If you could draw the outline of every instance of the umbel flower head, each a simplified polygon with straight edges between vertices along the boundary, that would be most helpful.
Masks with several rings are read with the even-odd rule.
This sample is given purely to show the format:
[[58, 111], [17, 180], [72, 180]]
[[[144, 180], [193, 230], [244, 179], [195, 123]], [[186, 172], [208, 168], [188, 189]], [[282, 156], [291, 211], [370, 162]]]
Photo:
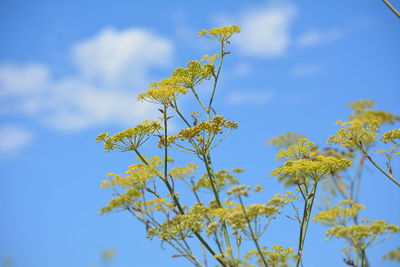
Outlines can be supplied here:
[[201, 83], [203, 80], [208, 79], [213, 76], [214, 70], [214, 65], [209, 63], [205, 63], [203, 67], [200, 62], [193, 60], [188, 63], [186, 68], [181, 67], [174, 70], [172, 77], [176, 78], [180, 82], [178, 83], [186, 88], [192, 88]]
[[215, 28], [208, 30], [202, 29], [199, 33], [200, 36], [205, 36], [211, 39], [217, 40], [221, 42], [225, 42], [229, 40], [235, 33], [240, 33], [241, 30], [239, 26], [235, 25], [230, 25], [232, 26], [226, 26]]
[[180, 94], [187, 94], [187, 89], [181, 85], [182, 81], [181, 77], [176, 75], [177, 76], [173, 76], [166, 78], [159, 82], [154, 82], [150, 84], [150, 88], [144, 93], [143, 93], [138, 96], [138, 100], [144, 100], [153, 103], [166, 105], [170, 103]]
[[325, 211], [322, 211], [315, 215], [313, 220], [325, 225], [344, 225], [349, 221], [357, 216], [359, 211], [365, 209], [365, 206], [357, 203], [353, 200], [341, 200], [338, 205], [331, 208]]
[[372, 108], [375, 104], [373, 100], [359, 100], [354, 102], [349, 104], [349, 105], [353, 110], [353, 114], [350, 115], [350, 120], [355, 119], [360, 119], [365, 121], [372, 120], [376, 121], [376, 122], [379, 126], [383, 124], [392, 124], [400, 120], [400, 116], [398, 116], [389, 112], [377, 110], [373, 110]]
[[109, 133], [102, 133], [97, 136], [96, 142], [104, 142], [104, 149], [106, 152], [113, 151], [117, 151], [121, 152], [126, 151], [135, 150], [145, 142], [152, 136], [154, 132], [159, 131], [163, 128], [157, 121], [150, 121], [146, 120], [132, 128], [129, 128], [114, 135], [110, 137]]
[[290, 185], [295, 184], [306, 183], [310, 180], [318, 181], [329, 176], [332, 176], [341, 171], [351, 166], [352, 162], [348, 159], [331, 157], [322, 155], [317, 149], [316, 145], [304, 138], [300, 138], [296, 145], [292, 145], [287, 149], [283, 149], [278, 152], [277, 159], [286, 161], [285, 163], [271, 172], [271, 175], [276, 176], [279, 181], [283, 181], [285, 185]]
[[[236, 122], [231, 121], [227, 120], [221, 115], [215, 115], [212, 120], [208, 121], [202, 121], [196, 124], [195, 126], [183, 129], [176, 135], [167, 136], [167, 138], [163, 137], [160, 138], [158, 147], [167, 146], [172, 144], [176, 144], [176, 140], [179, 139], [182, 141], [188, 140], [197, 151], [193, 151], [192, 149], [186, 148], [182, 151], [193, 153], [205, 154], [223, 140], [224, 137], [228, 134], [231, 129], [237, 129], [238, 125]], [[223, 133], [224, 127], [226, 131], [224, 136], [220, 140], [216, 141], [215, 138], [217, 135]], [[179, 145], [179, 147], [183, 147]]]
[[400, 142], [400, 129], [395, 129], [384, 133], [381, 138], [382, 141], [386, 144], [390, 142], [392, 142], [398, 146], [399, 146]]
[[328, 143], [334, 143], [339, 144], [346, 148], [352, 148], [357, 147], [357, 145], [373, 143], [375, 141], [379, 127], [378, 121], [374, 120], [368, 120], [354, 119], [347, 122], [343, 122], [339, 121], [336, 123], [345, 127], [337, 131], [335, 135], [328, 138]]

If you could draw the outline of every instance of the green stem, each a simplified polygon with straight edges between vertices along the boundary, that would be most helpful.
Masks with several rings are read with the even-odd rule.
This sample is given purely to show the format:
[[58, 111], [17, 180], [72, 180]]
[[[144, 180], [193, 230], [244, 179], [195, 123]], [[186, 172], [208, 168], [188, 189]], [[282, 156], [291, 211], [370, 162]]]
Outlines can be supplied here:
[[[214, 194], [215, 199], [219, 208], [223, 208], [220, 200], [218, 191], [215, 184], [214, 178], [215, 178], [214, 174], [212, 170], [211, 161], [209, 154], [205, 155], [203, 155], [203, 160], [205, 164], [210, 183]], [[230, 242], [230, 240], [226, 224], [227, 223], [223, 222], [222, 225], [223, 230], [226, 243], [226, 245], [230, 248], [232, 248]], [[232, 251], [229, 252], [229, 253], [232, 260], [234, 259]]]
[[[180, 214], [185, 215], [185, 213], [172, 188], [168, 181], [169, 180], [164, 180], [164, 178], [160, 176], [157, 175], [165, 184], [175, 204], [178, 208]], [[215, 259], [215, 257], [216, 253], [214, 251], [202, 237], [198, 232], [194, 232], [194, 233], [197, 238], [205, 247], [211, 254]], [[149, 165], [148, 163], [136, 148], [135, 152], [145, 165]], [[216, 258], [216, 259], [223, 267], [227, 267], [227, 265], [220, 259]]]
[[383, 0], [383, 1], [390, 10], [399, 18], [400, 18], [400, 14], [391, 4], [388, 0]]
[[315, 181], [313, 185], [312, 189], [305, 202], [304, 205], [303, 215], [301, 224], [300, 229], [300, 233], [298, 245], [298, 257], [296, 263], [296, 267], [298, 267], [302, 261], [302, 258], [305, 240], [309, 222], [310, 216], [311, 218], [311, 213], [316, 193], [317, 187], [317, 181]]
[[363, 153], [366, 158], [382, 173], [398, 186], [400, 187], [400, 183], [390, 174], [385, 171], [378, 165], [361, 145], [357, 143], [355, 143], [357, 146]]
[[208, 109], [208, 117], [211, 110], [212, 104], [214, 97], [217, 85], [218, 80], [222, 66], [223, 62], [224, 55], [225, 51], [224, 50], [225, 46], [223, 41], [221, 41], [221, 50], [219, 66], [217, 72], [215, 76], [214, 83], [214, 84], [211, 97], [209, 102]]
[[240, 195], [239, 196], [239, 201], [247, 223], [250, 231], [250, 233], [258, 251], [263, 263], [265, 267], [268, 267], [268, 264], [262, 252], [258, 241], [258, 237], [255, 234], [251, 226], [251, 223], [249, 219], [244, 205], [242, 199]]

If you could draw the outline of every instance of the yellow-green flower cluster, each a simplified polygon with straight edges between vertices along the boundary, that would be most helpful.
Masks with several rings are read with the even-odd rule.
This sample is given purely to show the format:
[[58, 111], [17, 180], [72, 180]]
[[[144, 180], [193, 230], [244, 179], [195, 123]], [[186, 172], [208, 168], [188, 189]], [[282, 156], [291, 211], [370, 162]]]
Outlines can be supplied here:
[[116, 134], [111, 136], [107, 133], [100, 133], [96, 139], [96, 142], [104, 142], [104, 149], [106, 152], [113, 151], [126, 151], [135, 150], [145, 142], [156, 132], [161, 130], [162, 126], [156, 121], [150, 121], [146, 120], [132, 128], [129, 128]]
[[101, 254], [101, 257], [104, 259], [109, 260], [115, 257], [117, 253], [115, 252], [117, 251], [110, 249], [106, 249], [108, 250], [103, 250]]
[[179, 84], [187, 88], [193, 88], [197, 85], [201, 83], [203, 80], [208, 79], [212, 76], [214, 72], [214, 68], [213, 64], [207, 63], [203, 66], [199, 63], [201, 62], [193, 60], [195, 61], [191, 61], [187, 64], [187, 68], [185, 68], [181, 67], [174, 70], [172, 77], [176, 77], [178, 81], [179, 79]]
[[[207, 153], [209, 149], [213, 148], [211, 146], [217, 135], [223, 133], [224, 127], [228, 131], [233, 129], [237, 129], [238, 125], [236, 122], [231, 121], [227, 120], [221, 115], [215, 115], [212, 120], [208, 121], [202, 121], [198, 123], [194, 126], [189, 128], [182, 129], [177, 135], [172, 135], [165, 137], [161, 136], [157, 147], [168, 146], [175, 143], [178, 138], [182, 141], [188, 140], [194, 148], [195, 150], [188, 148], [183, 147], [177, 143], [177, 147], [184, 148], [184, 151], [188, 151], [194, 153], [198, 152], [203, 155]], [[218, 141], [215, 143], [218, 144], [222, 139]], [[226, 136], [228, 132], [226, 132], [225, 135]]]
[[[381, 138], [382, 142], [384, 142], [386, 144], [390, 142], [392, 142], [398, 146], [399, 146], [400, 140], [400, 129], [395, 129], [384, 133]], [[399, 139], [398, 141], [395, 139]]]
[[365, 209], [365, 206], [357, 203], [353, 200], [341, 200], [338, 205], [331, 208], [325, 211], [320, 212], [316, 214], [313, 220], [325, 225], [344, 225], [349, 221], [357, 216], [359, 211]]
[[392, 124], [400, 120], [400, 116], [395, 115], [389, 112], [383, 111], [378, 111], [371, 109], [374, 105], [374, 101], [372, 100], [360, 100], [349, 104], [349, 105], [353, 110], [354, 111], [352, 115], [350, 115], [350, 119], [359, 119], [365, 121], [372, 121], [370, 120], [376, 121], [378, 125], [386, 124]]
[[301, 138], [305, 138], [305, 136], [301, 134], [299, 134], [292, 132], [287, 132], [287, 133], [280, 135], [277, 136], [266, 141], [266, 144], [272, 145], [276, 147], [277, 148], [286, 148], [297, 143], [297, 141]]
[[394, 260], [392, 261], [400, 262], [400, 247], [393, 251], [391, 251], [382, 257], [384, 258], [382, 259], [389, 260]]
[[107, 213], [115, 209], [119, 209], [123, 210], [131, 207], [140, 209], [142, 205], [138, 199], [143, 195], [143, 189], [148, 189], [147, 184], [149, 180], [153, 180], [157, 176], [161, 176], [160, 167], [162, 160], [159, 156], [154, 156], [146, 159], [147, 164], [138, 164], [130, 165], [127, 171], [125, 172], [126, 176], [110, 173], [106, 175], [110, 179], [102, 181], [101, 188], [113, 188], [116, 193], [118, 188], [122, 189], [124, 193], [118, 193], [116, 198], [112, 199], [107, 206], [103, 207], [100, 211], [101, 214]]
[[[214, 173], [214, 183], [217, 189], [217, 191], [221, 191], [224, 186], [229, 185], [236, 184], [238, 181], [236, 177], [228, 170], [224, 169], [222, 169]], [[198, 190], [201, 188], [212, 189], [212, 186], [208, 174], [204, 174], [199, 180], [197, 180], [193, 188], [193, 190]]]
[[375, 142], [377, 134], [379, 123], [375, 120], [367, 120], [356, 119], [346, 122], [336, 122], [345, 128], [339, 129], [335, 135], [328, 138], [328, 142], [342, 145], [344, 147], [351, 148], [355, 147], [359, 145], [367, 144]]
[[280, 150], [277, 155], [277, 159], [285, 160], [284, 165], [275, 169], [271, 173], [271, 175], [276, 176], [279, 181], [283, 181], [285, 185], [290, 185], [295, 184], [306, 183], [308, 179], [318, 181], [329, 176], [332, 176], [341, 171], [351, 166], [352, 162], [349, 159], [329, 157], [320, 154], [320, 153], [316, 148], [315, 144], [303, 138], [298, 140], [297, 145], [292, 145], [287, 149]]
[[100, 214], [106, 214], [112, 211], [117, 209], [120, 211], [128, 209], [132, 204], [142, 196], [142, 192], [134, 188], [130, 188], [132, 189], [128, 189], [125, 193], [118, 195], [118, 197], [114, 198], [109, 201], [108, 205], [100, 209]]
[[229, 40], [234, 34], [239, 33], [240, 33], [241, 30], [239, 26], [235, 25], [230, 25], [232, 26], [226, 26], [215, 28], [208, 30], [202, 29], [199, 33], [200, 36], [205, 36], [211, 39], [213, 39], [217, 40], [221, 42], [225, 42]]
[[389, 234], [389, 235], [400, 232], [400, 226], [389, 224], [382, 220], [371, 221], [368, 219], [362, 219], [362, 224], [345, 225], [357, 216], [359, 211], [364, 209], [365, 207], [352, 200], [343, 200], [336, 206], [326, 211], [321, 212], [316, 215], [313, 220], [326, 225], [333, 225], [325, 234], [329, 237], [335, 237], [339, 239], [343, 239], [350, 244], [353, 249], [357, 251], [365, 249], [381, 242], [384, 235]]
[[246, 196], [247, 198], [248, 194], [249, 190], [250, 190], [250, 186], [242, 185], [238, 185], [231, 187], [227, 192], [228, 195], [239, 196]]
[[195, 172], [198, 167], [196, 164], [192, 163], [188, 163], [186, 166], [180, 167], [176, 167], [172, 168], [168, 174], [170, 177], [182, 180], [191, 175]]
[[220, 223], [218, 222], [213, 222], [209, 223], [206, 229], [206, 235], [209, 236], [212, 234], [216, 233], [220, 225]]
[[202, 121], [193, 127], [184, 129], [179, 132], [178, 136], [181, 140], [185, 140], [197, 137], [199, 137], [203, 136], [203, 132], [208, 133], [213, 135], [214, 136], [221, 132], [223, 128], [236, 129], [237, 129], [238, 125], [236, 122], [231, 121], [227, 120], [221, 115], [215, 115], [212, 121]]
[[[267, 251], [268, 247], [262, 247], [261, 252], [263, 255], [269, 266], [278, 267], [284, 267], [288, 266], [286, 262], [290, 259], [295, 258], [294, 248], [285, 248], [279, 245], [274, 245], [270, 251]], [[248, 252], [247, 253], [244, 257], [248, 259], [256, 258], [256, 263], [261, 264], [263, 263], [262, 259], [258, 250], [255, 249]]]
[[206, 61], [213, 64], [217, 58], [221, 56], [221, 55], [217, 53], [215, 54], [214, 54], [211, 56], [207, 54], [203, 56], [201, 60], [199, 61]]
[[[243, 212], [243, 206], [230, 200], [224, 203], [224, 207], [220, 208], [216, 205], [214, 201], [210, 203], [207, 213], [211, 216], [215, 216], [215, 221], [222, 221], [234, 229], [240, 230], [244, 230], [250, 220], [251, 221], [258, 220], [262, 218], [267, 218], [272, 217], [280, 213], [280, 209], [279, 208], [294, 200], [295, 196], [294, 198], [289, 191], [285, 194], [277, 194], [265, 204], [251, 204], [244, 207], [246, 213]], [[237, 196], [246, 195], [249, 189], [249, 187], [243, 185], [239, 185], [241, 186], [234, 187], [231, 194]], [[208, 231], [212, 232], [211, 230], [215, 229], [218, 225], [213, 224]]]
[[167, 105], [174, 101], [179, 94], [187, 94], [187, 89], [180, 84], [184, 82], [184, 78], [183, 81], [180, 76], [170, 76], [172, 77], [166, 78], [159, 82], [154, 82], [150, 84], [150, 88], [146, 90], [146, 92], [139, 95], [137, 100], [145, 100], [152, 103]]
[[377, 220], [369, 224], [354, 224], [349, 226], [339, 225], [333, 227], [329, 229], [325, 234], [329, 237], [335, 237], [339, 239], [344, 239], [356, 248], [360, 248], [365, 249], [374, 245], [380, 242], [380, 237], [387, 234], [392, 234], [400, 232], [400, 227], [396, 225], [390, 224], [382, 220]]
[[162, 240], [169, 240], [173, 238], [179, 240], [184, 239], [191, 235], [193, 232], [197, 232], [201, 231], [204, 227], [203, 221], [206, 208], [201, 204], [195, 204], [190, 208], [186, 214], [182, 215], [177, 215], [171, 219], [168, 219], [164, 222], [158, 227], [154, 227], [150, 229], [147, 233], [147, 237], [150, 238], [157, 236]]

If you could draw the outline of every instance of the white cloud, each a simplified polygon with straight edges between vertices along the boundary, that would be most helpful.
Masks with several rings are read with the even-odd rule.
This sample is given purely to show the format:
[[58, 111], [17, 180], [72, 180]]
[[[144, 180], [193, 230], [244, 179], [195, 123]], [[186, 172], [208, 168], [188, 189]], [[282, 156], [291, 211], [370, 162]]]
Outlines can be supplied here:
[[231, 105], [260, 105], [265, 104], [271, 101], [273, 97], [273, 93], [270, 91], [261, 90], [259, 91], [235, 91], [229, 94], [226, 98], [226, 102]]
[[306, 32], [299, 37], [297, 41], [298, 46], [302, 48], [309, 47], [321, 44], [327, 43], [338, 40], [339, 39], [343, 36], [343, 34], [340, 30], [334, 29], [333, 30], [325, 31], [326, 32], [315, 30], [310, 30]]
[[291, 24], [297, 13], [297, 9], [294, 5], [287, 3], [273, 4], [271, 3], [266, 5], [252, 8], [239, 14], [235, 17], [231, 16], [220, 16], [218, 20], [222, 24], [236, 24], [240, 26], [242, 31], [236, 38], [234, 43], [242, 53], [252, 56], [270, 57], [283, 55], [288, 49], [291, 42], [290, 30]]
[[112, 28], [106, 28], [92, 38], [79, 42], [72, 47], [73, 59], [77, 67], [84, 77], [96, 80], [100, 80], [101, 82], [114, 84], [127, 81], [136, 83], [141, 82], [147, 82], [149, 74], [149, 70], [154, 67], [160, 67], [168, 65], [171, 61], [173, 49], [172, 43], [168, 40], [143, 29], [135, 28], [119, 32]]
[[35, 94], [46, 89], [47, 83], [49, 79], [49, 69], [44, 65], [32, 63], [27, 63], [20, 67], [14, 64], [4, 64], [0, 66], [0, 98], [9, 96], [30, 95]]
[[8, 157], [13, 156], [21, 152], [26, 146], [30, 144], [33, 139], [33, 135], [30, 131], [26, 129], [12, 124], [6, 125], [0, 125], [0, 157]]
[[292, 70], [291, 69], [291, 74], [296, 77], [307, 77], [312, 76], [316, 74], [320, 71], [320, 69], [319, 67], [314, 65], [310, 65], [302, 64], [303, 65], [298, 65], [294, 66]]
[[65, 130], [78, 130], [110, 123], [128, 125], [155, 115], [148, 103], [136, 103], [137, 94], [145, 90], [148, 83], [152, 81], [151, 71], [156, 68], [162, 68], [169, 65], [173, 54], [173, 45], [171, 41], [142, 29], [130, 29], [123, 31], [117, 31], [110, 28], [106, 28], [92, 38], [75, 44], [72, 48], [73, 60], [77, 67], [77, 73], [73, 75], [57, 78], [52, 77], [49, 67], [38, 64], [0, 64], [0, 114], [21, 114], [56, 129]]

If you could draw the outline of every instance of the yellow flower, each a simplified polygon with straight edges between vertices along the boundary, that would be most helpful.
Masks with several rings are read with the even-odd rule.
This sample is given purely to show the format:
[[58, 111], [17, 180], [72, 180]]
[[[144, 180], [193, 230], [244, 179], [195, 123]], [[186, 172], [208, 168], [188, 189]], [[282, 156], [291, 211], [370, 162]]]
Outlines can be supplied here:
[[150, 84], [150, 88], [144, 93], [143, 93], [138, 96], [138, 100], [145, 100], [152, 103], [161, 104], [165, 105], [170, 103], [180, 94], [187, 94], [187, 89], [183, 86], [179, 84], [183, 81], [177, 76], [172, 76], [164, 79], [160, 82], [154, 82]]
[[235, 25], [230, 25], [232, 26], [225, 26], [217, 28], [213, 28], [209, 30], [201, 30], [199, 33], [200, 36], [205, 36], [211, 39], [220, 40], [218, 41], [224, 42], [228, 41], [234, 34], [239, 33], [240, 33], [241, 30], [239, 26]]
[[124, 151], [135, 150], [145, 142], [152, 136], [154, 132], [160, 131], [163, 127], [156, 121], [148, 121], [146, 120], [132, 128], [129, 128], [114, 135], [110, 137], [108, 133], [101, 133], [96, 139], [104, 142], [104, 147], [105, 151]]

